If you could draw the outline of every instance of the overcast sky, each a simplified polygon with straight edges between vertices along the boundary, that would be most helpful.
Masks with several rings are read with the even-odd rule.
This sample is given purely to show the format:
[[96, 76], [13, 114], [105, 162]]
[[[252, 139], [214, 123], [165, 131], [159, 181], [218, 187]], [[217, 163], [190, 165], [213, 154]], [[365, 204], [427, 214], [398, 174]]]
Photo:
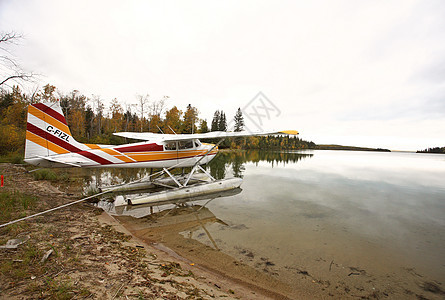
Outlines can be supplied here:
[[258, 99], [251, 101], [260, 91], [271, 101], [266, 103], [272, 110], [269, 119], [263, 118], [262, 129], [294, 129], [300, 131], [302, 138], [316, 142], [387, 148], [399, 150], [417, 150], [432, 146], [445, 146], [445, 1], [356, 1], [66, 1], [4, 1], [0, 3], [0, 30], [21, 32], [26, 38], [13, 50], [24, 69], [42, 74], [40, 86], [50, 83], [65, 93], [76, 89], [88, 96], [99, 95], [108, 104], [114, 97], [123, 103], [136, 103], [136, 94], [150, 94], [151, 99], [160, 99], [166, 95], [170, 97], [166, 104], [184, 109], [190, 103], [199, 109], [201, 117], [210, 121], [215, 110], [222, 108], [231, 119], [237, 108], [246, 106], [249, 102], [260, 110]]

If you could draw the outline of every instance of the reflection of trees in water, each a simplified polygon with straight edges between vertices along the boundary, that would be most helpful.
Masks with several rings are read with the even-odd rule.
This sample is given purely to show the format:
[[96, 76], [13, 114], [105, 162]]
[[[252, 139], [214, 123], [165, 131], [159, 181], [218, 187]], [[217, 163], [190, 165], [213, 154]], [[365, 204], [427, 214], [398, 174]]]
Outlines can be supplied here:
[[96, 187], [108, 186], [118, 184], [131, 182], [139, 179], [149, 175], [150, 173], [150, 169], [132, 168], [94, 168], [85, 170], [84, 180], [86, 185], [92, 185]]
[[219, 157], [217, 156], [216, 158], [211, 161], [211, 163], [206, 166], [206, 169], [210, 169], [210, 175], [216, 179], [221, 179], [225, 178], [226, 171], [226, 167], [227, 163], [226, 161], [222, 159], [218, 159]]
[[[242, 178], [245, 170], [244, 164], [247, 162], [257, 163], [263, 161], [270, 163], [272, 167], [278, 164], [296, 163], [301, 160], [313, 156], [313, 154], [307, 154], [292, 152], [277, 152], [267, 151], [250, 150], [246, 151], [221, 152], [205, 167], [215, 179], [224, 179], [230, 166], [232, 169], [232, 176]], [[150, 169], [134, 168], [94, 168], [92, 169], [82, 169], [82, 174], [77, 174], [73, 176], [82, 176], [86, 185], [91, 186], [99, 187], [131, 182], [150, 175]], [[172, 173], [177, 174], [181, 174], [183, 169], [173, 169]], [[185, 168], [184, 172], [189, 173], [191, 168]], [[160, 169], [153, 169], [154, 174]]]
[[233, 176], [236, 177], [243, 178], [243, 173], [245, 170], [245, 168], [243, 164], [245, 157], [241, 155], [237, 155], [233, 158], [232, 162], [232, 166]]
[[314, 156], [311, 154], [306, 154], [288, 151], [289, 152], [278, 152], [266, 151], [250, 150], [248, 151], [243, 151], [223, 152], [219, 153], [217, 157], [211, 161], [208, 167], [210, 168], [211, 175], [217, 179], [221, 179], [225, 177], [227, 168], [232, 166], [233, 176], [242, 178], [245, 170], [244, 163], [249, 162], [257, 163], [263, 161], [270, 163], [272, 167], [283, 162], [284, 165], [288, 163], [296, 163], [300, 160]]
[[285, 164], [290, 163], [296, 163], [302, 159], [309, 158], [313, 156], [313, 154], [306, 154], [289, 151], [285, 152], [259, 151], [248, 151], [247, 154], [246, 161], [256, 163], [260, 161], [265, 161], [271, 163], [273, 167], [276, 164], [281, 163]]

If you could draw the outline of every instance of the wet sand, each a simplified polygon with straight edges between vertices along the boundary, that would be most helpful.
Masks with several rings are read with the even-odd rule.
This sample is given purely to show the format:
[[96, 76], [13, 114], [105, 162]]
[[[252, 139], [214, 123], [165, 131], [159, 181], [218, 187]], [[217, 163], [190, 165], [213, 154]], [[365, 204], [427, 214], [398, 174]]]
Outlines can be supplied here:
[[247, 265], [220, 251], [217, 247], [215, 241], [213, 241], [214, 247], [207, 246], [189, 237], [184, 237], [181, 232], [195, 228], [205, 228], [206, 224], [214, 223], [219, 221], [208, 209], [204, 208], [197, 213], [191, 213], [202, 207], [197, 206], [195, 207], [185, 207], [178, 209], [164, 217], [167, 211], [162, 212], [138, 219], [127, 216], [115, 216], [116, 219], [133, 235], [142, 240], [147, 244], [161, 249], [174, 256], [178, 255], [189, 263], [200, 267], [210, 272], [227, 278], [234, 282], [254, 291], [256, 296], [250, 297], [261, 298], [265, 296], [277, 299], [296, 298], [293, 289], [288, 285], [274, 278]]
[[[221, 234], [215, 239], [211, 234], [215, 227], [237, 228], [242, 231], [244, 224], [227, 224], [216, 218], [209, 209], [195, 206], [159, 212], [139, 219], [127, 216], [116, 217], [131, 233], [150, 245], [162, 245], [190, 262], [210, 271], [231, 279], [262, 294], [275, 298], [305, 299], [344, 298], [384, 298], [415, 299], [421, 298], [432, 299], [443, 299], [445, 293], [440, 282], [433, 280], [388, 249], [382, 249], [366, 239], [361, 240], [353, 235], [343, 235], [328, 228], [315, 227], [297, 232], [298, 240], [303, 241], [300, 248], [287, 251], [269, 249], [269, 257], [260, 256], [254, 249], [261, 249], [261, 238], [255, 247], [248, 249], [241, 246], [233, 248], [226, 247], [224, 240], [230, 239], [230, 230], [226, 231], [227, 235]], [[325, 247], [315, 247], [314, 232], [323, 232]], [[269, 231], [265, 236], [272, 236]]]

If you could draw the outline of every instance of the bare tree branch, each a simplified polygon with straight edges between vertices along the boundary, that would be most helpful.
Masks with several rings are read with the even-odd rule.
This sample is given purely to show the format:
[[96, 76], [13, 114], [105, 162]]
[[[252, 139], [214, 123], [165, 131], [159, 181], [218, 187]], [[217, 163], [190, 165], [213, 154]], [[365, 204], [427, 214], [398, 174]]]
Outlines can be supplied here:
[[[4, 86], [9, 86], [7, 83], [12, 81], [20, 85], [21, 82], [27, 82], [32, 81], [32, 78], [36, 76], [36, 74], [23, 71], [22, 69], [13, 57], [13, 54], [6, 48], [0, 46], [0, 50], [2, 55], [0, 55], [0, 88]], [[17, 41], [23, 36], [14, 32], [7, 32], [5, 33], [0, 33], [0, 45], [5, 45], [18, 44]]]
[[10, 80], [16, 80], [18, 79], [26, 81], [31, 81], [31, 79], [36, 75], [32, 73], [29, 74], [23, 73], [20, 74], [14, 75], [12, 75], [8, 77], [2, 81], [0, 82], [0, 86], [4, 84]]
[[10, 32], [6, 33], [2, 33], [0, 36], [0, 43], [13, 43], [15, 44], [17, 40], [23, 38], [23, 36], [14, 32]]
[[6, 56], [0, 56], [0, 60], [4, 61], [6, 63], [4, 64], [9, 64], [13, 66], [14, 67], [18, 68], [19, 67], [17, 63], [13, 60], [10, 58]]

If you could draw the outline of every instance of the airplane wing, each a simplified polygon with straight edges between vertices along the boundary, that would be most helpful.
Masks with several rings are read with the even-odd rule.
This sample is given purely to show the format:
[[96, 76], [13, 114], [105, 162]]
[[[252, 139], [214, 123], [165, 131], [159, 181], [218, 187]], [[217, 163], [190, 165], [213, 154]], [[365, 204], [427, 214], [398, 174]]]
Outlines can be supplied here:
[[215, 131], [206, 133], [190, 134], [164, 134], [144, 132], [141, 133], [137, 132], [124, 132], [112, 133], [115, 135], [128, 138], [143, 140], [148, 141], [148, 140], [169, 141], [176, 141], [196, 139], [222, 138], [235, 137], [257, 136], [264, 135], [274, 135], [278, 134], [287, 135], [299, 135], [298, 131], [292, 130], [287, 130], [283, 131], [272, 131], [252, 132], [248, 131], [232, 132]]

